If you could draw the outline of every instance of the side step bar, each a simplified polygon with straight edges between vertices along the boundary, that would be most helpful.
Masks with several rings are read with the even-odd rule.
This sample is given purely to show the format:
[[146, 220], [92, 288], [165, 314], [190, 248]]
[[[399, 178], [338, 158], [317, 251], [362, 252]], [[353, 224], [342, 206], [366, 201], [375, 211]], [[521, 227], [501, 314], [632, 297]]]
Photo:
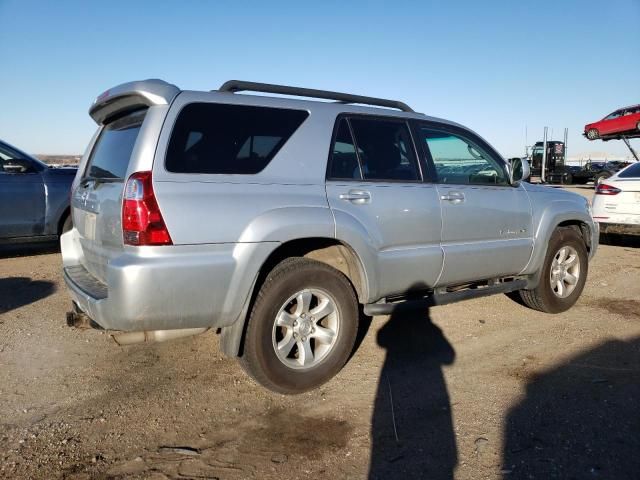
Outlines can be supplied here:
[[444, 293], [436, 293], [419, 299], [388, 303], [376, 303], [364, 305], [364, 313], [369, 316], [388, 315], [394, 313], [419, 309], [424, 309], [429, 307], [448, 304], [470, 299], [483, 297], [501, 293], [506, 293], [526, 288], [528, 281], [523, 279], [521, 280], [515, 280], [484, 287]]

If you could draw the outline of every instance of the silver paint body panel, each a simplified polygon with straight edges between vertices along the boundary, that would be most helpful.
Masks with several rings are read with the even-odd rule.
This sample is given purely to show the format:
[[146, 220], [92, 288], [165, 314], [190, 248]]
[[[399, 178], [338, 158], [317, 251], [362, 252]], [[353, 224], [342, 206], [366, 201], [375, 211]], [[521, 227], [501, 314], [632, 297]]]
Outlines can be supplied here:
[[[550, 234], [561, 221], [578, 220], [588, 225], [592, 235], [591, 256], [597, 245], [597, 229], [582, 198], [576, 195], [527, 184], [499, 187], [440, 185], [423, 182], [344, 182], [324, 180], [336, 116], [345, 113], [385, 116], [428, 121], [461, 127], [454, 123], [413, 113], [333, 103], [215, 92], [180, 91], [165, 82], [153, 81], [147, 86], [141, 81], [114, 88], [90, 110], [99, 127], [83, 158], [73, 185], [72, 202], [74, 229], [61, 237], [64, 267], [81, 265], [108, 289], [107, 298], [93, 299], [65, 275], [72, 297], [89, 316], [104, 328], [126, 331], [230, 326], [243, 318], [260, 270], [271, 253], [284, 242], [309, 238], [335, 239], [351, 248], [360, 262], [365, 283], [359, 301], [366, 304], [404, 291], [418, 283], [430, 288], [503, 275], [534, 274], [542, 264]], [[167, 147], [177, 115], [184, 106], [197, 101], [298, 109], [309, 112], [309, 116], [263, 171], [253, 175], [184, 174], [167, 172], [164, 163]], [[137, 105], [148, 109], [130, 160], [127, 176], [136, 171], [152, 170], [155, 195], [173, 241], [171, 246], [137, 247], [123, 246], [121, 220], [123, 182], [103, 183], [86, 189], [80, 181], [104, 118]], [[339, 197], [353, 190], [366, 191], [370, 198], [365, 202], [353, 202]], [[440, 198], [451, 190], [464, 193], [465, 201], [456, 205]]]

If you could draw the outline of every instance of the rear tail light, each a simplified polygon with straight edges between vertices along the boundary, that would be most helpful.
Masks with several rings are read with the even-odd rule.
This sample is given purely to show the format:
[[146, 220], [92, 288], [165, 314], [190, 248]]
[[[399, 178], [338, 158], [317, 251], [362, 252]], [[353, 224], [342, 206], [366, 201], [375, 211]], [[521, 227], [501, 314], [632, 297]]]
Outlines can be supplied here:
[[152, 176], [150, 171], [132, 173], [125, 186], [122, 214], [123, 240], [125, 245], [141, 246], [146, 245], [173, 245], [170, 235], [163, 219], [154, 194], [152, 183]]
[[601, 183], [596, 187], [595, 194], [604, 195], [616, 195], [622, 191], [622, 190], [619, 189], [610, 185], [602, 183]]

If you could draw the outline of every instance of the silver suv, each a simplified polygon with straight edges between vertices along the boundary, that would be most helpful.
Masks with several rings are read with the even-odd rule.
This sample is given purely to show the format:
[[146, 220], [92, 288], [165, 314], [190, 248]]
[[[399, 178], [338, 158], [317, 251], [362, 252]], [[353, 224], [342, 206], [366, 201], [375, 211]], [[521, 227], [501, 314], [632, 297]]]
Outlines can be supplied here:
[[[567, 310], [575, 303], [584, 288], [589, 260], [595, 254], [599, 233], [585, 198], [558, 189], [524, 183], [529, 171], [525, 161], [506, 162], [488, 143], [472, 131], [456, 123], [419, 114], [402, 102], [292, 87], [233, 81], [212, 92], [183, 91], [158, 79], [123, 84], [101, 94], [89, 110], [98, 128], [85, 153], [72, 189], [73, 229], [61, 237], [65, 278], [75, 305], [67, 320], [72, 325], [90, 324], [109, 331], [118, 344], [165, 340], [216, 329], [220, 334], [222, 352], [239, 358], [244, 369], [263, 386], [282, 393], [298, 393], [321, 385], [340, 370], [353, 350], [360, 314], [381, 315], [407, 308], [420, 308], [498, 293], [516, 294], [529, 307], [553, 314]], [[335, 100], [324, 101], [237, 94], [246, 91]]]

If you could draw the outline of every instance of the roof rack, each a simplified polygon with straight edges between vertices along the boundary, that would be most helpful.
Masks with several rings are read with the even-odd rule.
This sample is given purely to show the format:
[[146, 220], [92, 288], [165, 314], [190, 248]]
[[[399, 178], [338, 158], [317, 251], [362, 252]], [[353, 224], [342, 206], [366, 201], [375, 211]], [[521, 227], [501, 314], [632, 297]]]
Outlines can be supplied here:
[[295, 87], [254, 82], [234, 80], [229, 80], [220, 87], [218, 91], [234, 93], [241, 91], [249, 91], [278, 94], [335, 100], [343, 103], [373, 105], [398, 109], [405, 112], [414, 112], [414, 110], [406, 104], [402, 102], [394, 100], [376, 98], [322, 90]]

